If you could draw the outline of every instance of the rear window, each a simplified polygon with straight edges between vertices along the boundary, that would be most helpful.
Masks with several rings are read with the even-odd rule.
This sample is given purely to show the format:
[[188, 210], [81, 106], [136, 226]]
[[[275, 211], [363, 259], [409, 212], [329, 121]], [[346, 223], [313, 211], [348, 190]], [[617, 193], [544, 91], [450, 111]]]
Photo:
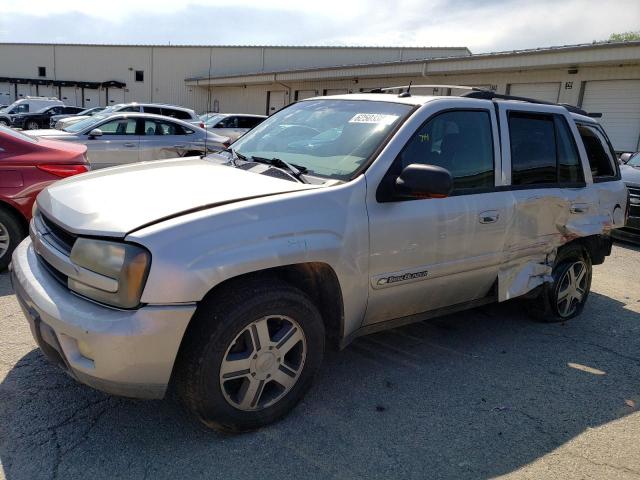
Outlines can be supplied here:
[[5, 134], [20, 140], [25, 141], [32, 143], [37, 143], [38, 141], [37, 137], [32, 137], [10, 128], [0, 126], [0, 133]]
[[578, 151], [566, 121], [561, 115], [539, 114], [534, 114], [522, 112], [509, 112], [509, 126], [512, 174], [512, 185], [524, 186], [533, 185], [580, 184], [584, 182], [584, 176], [580, 162]]

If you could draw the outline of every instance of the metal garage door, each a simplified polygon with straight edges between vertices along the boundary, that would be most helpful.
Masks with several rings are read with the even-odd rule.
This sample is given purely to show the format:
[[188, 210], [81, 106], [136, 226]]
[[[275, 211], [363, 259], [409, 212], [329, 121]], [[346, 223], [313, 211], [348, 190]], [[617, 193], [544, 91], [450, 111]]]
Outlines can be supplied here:
[[585, 83], [581, 107], [589, 113], [603, 113], [599, 120], [610, 138], [614, 147], [618, 151], [635, 151], [639, 149], [640, 131], [640, 80], [613, 80], [609, 81], [589, 81]]
[[75, 87], [64, 86], [60, 88], [60, 98], [66, 105], [71, 106], [81, 106], [80, 94], [80, 90]]
[[318, 91], [316, 90], [297, 90], [295, 93], [295, 98], [297, 101], [318, 96]]
[[560, 86], [560, 82], [545, 82], [543, 83], [524, 83], [510, 84], [509, 94], [515, 96], [525, 97], [544, 101], [556, 103], [559, 97]]
[[337, 95], [348, 94], [350, 90], [346, 89], [326, 89], [323, 91], [323, 95], [326, 96]]
[[36, 95], [35, 94], [35, 85], [33, 88], [33, 94], [32, 91], [32, 85], [28, 84], [18, 84], [17, 87], [17, 99], [22, 99], [28, 96]]
[[121, 103], [125, 103], [124, 88], [108, 88], [107, 95], [108, 93], [108, 104], [107, 106]]
[[52, 86], [53, 85], [37, 85], [36, 91], [37, 91], [38, 96], [53, 97], [57, 97], [57, 88]]
[[14, 100], [14, 85], [7, 82], [0, 82], [0, 104], [11, 104]]

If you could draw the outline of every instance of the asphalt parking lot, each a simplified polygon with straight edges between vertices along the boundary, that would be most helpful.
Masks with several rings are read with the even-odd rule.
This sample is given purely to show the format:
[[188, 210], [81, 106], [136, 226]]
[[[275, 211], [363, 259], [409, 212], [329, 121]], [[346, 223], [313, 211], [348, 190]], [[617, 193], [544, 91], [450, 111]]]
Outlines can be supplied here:
[[251, 434], [230, 437], [206, 430], [190, 419], [171, 401], [138, 401], [111, 397], [78, 384], [47, 362], [37, 350], [11, 290], [7, 273], [0, 275], [0, 478], [9, 480], [65, 478], [283, 478], [421, 478], [592, 478], [597, 479], [640, 478], [640, 278], [640, 248], [618, 244], [606, 264], [595, 268], [592, 293], [583, 316], [566, 324], [543, 325], [530, 322], [517, 304], [501, 304], [361, 338], [344, 351], [328, 353], [322, 372], [310, 394], [290, 416], [276, 425]]

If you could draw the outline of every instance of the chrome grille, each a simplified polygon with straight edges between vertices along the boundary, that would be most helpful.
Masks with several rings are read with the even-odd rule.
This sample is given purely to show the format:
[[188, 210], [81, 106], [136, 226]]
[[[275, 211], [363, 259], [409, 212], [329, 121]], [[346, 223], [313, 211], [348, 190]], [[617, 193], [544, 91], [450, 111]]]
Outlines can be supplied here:
[[69, 255], [77, 237], [75, 235], [67, 231], [53, 222], [44, 215], [38, 214], [40, 220], [44, 226], [46, 231], [41, 231], [40, 233], [52, 235], [57, 245], [62, 248]]
[[630, 204], [630, 208], [629, 212], [631, 217], [640, 217], [640, 187], [627, 187], [629, 192]]

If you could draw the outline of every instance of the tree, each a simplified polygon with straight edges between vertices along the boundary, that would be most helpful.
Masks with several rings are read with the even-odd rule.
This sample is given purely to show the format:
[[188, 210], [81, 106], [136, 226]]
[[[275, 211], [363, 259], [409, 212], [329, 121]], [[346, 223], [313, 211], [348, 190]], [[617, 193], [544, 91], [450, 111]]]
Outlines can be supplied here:
[[625, 41], [636, 41], [640, 40], [640, 30], [638, 31], [632, 31], [620, 33], [612, 33], [609, 38], [609, 41], [614, 41], [618, 42]]

